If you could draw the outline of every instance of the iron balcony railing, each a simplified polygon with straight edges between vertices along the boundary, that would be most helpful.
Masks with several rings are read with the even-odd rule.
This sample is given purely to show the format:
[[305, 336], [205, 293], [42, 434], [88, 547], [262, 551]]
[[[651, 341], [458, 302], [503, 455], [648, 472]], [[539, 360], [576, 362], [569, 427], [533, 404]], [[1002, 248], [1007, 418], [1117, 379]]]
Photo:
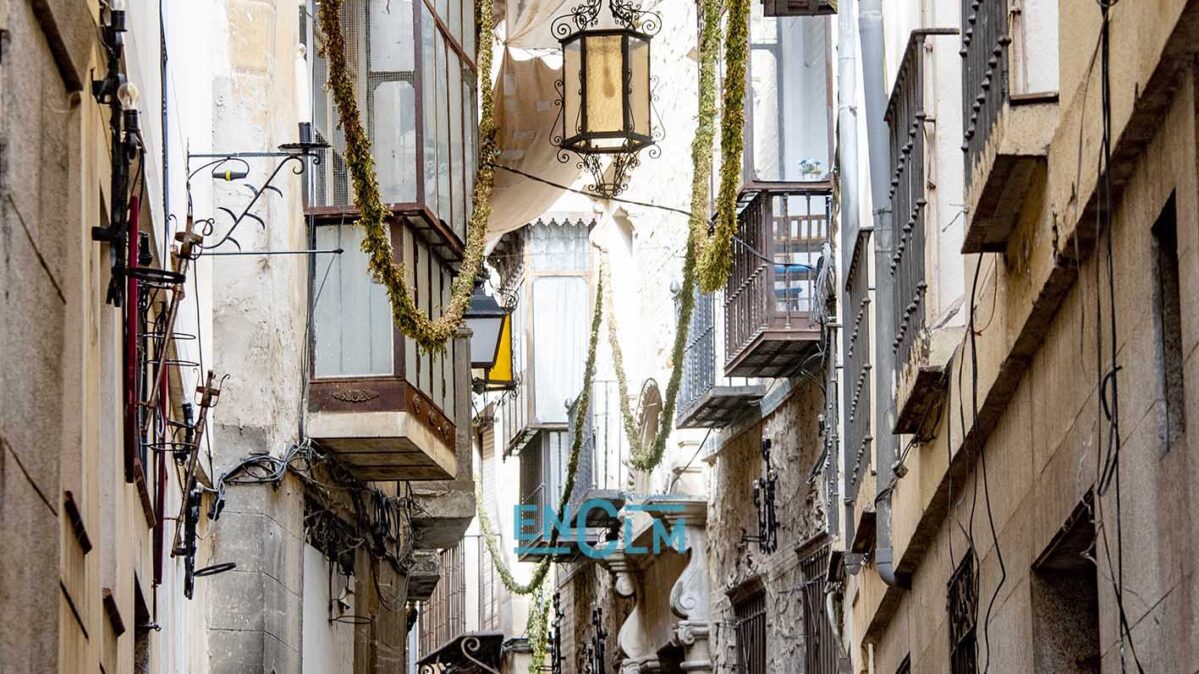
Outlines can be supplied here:
[[466, 598], [465, 549], [460, 541], [452, 547], [441, 551], [440, 556], [442, 576], [429, 600], [423, 603], [420, 614], [420, 652], [422, 656], [432, 653], [448, 641], [464, 632], [466, 628]]
[[1009, 96], [1007, 48], [1011, 41], [1007, 31], [1008, 5], [1007, 0], [962, 0], [961, 15], [963, 19], [962, 44], [960, 52], [963, 59], [963, 115], [965, 130], [962, 148], [965, 154], [965, 187], [970, 188], [973, 171], [985, 148], [993, 126]]
[[895, 309], [891, 349], [896, 355], [896, 367], [901, 369], [907, 361], [915, 337], [924, 323], [927, 283], [925, 277], [925, 212], [927, 204], [925, 166], [924, 49], [925, 33], [913, 31], [901, 62], [886, 115], [891, 137], [891, 181], [890, 194], [895, 231], [894, 246], [888, 271]]
[[816, 283], [821, 254], [827, 240], [831, 197], [827, 192], [814, 192], [809, 190], [763, 191], [753, 195], [739, 212], [737, 234], [733, 247], [733, 264], [724, 297], [725, 317], [725, 351], [727, 361], [732, 361], [766, 331], [795, 330], [818, 330], [815, 317]]
[[715, 355], [716, 337], [716, 329], [714, 319], [714, 300], [712, 294], [699, 293], [698, 288], [695, 293], [695, 306], [692, 316], [683, 358], [683, 373], [681, 377], [679, 397], [677, 401], [676, 424], [682, 421], [687, 410], [715, 385], [716, 359]]
[[847, 324], [842, 332], [844, 343], [844, 377], [843, 382], [846, 443], [845, 466], [846, 498], [855, 500], [863, 475], [869, 464], [871, 437], [871, 359], [869, 279], [865, 246], [860, 246], [847, 272], [847, 301], [844, 314]]
[[722, 327], [716, 323], [716, 294], [702, 293], [696, 288], [695, 293], [695, 305], [683, 357], [683, 372], [676, 404], [676, 425], [680, 427], [705, 427], [716, 425], [736, 414], [737, 406], [737, 393], [726, 399], [714, 399], [708, 395], [716, 389], [726, 392], [742, 392], [760, 383], [756, 378], [726, 376], [718, 371], [717, 363], [723, 362], [723, 341], [720, 334]]
[[515, 378], [516, 383], [513, 389], [505, 393], [497, 407], [502, 423], [504, 446], [505, 451], [512, 449], [513, 445], [519, 442], [528, 429], [529, 387], [523, 377], [523, 373], [516, 373]]

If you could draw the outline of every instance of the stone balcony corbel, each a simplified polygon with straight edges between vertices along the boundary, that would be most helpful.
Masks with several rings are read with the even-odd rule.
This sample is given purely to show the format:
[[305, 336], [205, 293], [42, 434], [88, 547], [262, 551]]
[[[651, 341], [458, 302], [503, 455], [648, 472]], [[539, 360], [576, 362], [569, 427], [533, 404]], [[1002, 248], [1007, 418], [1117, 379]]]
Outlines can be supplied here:
[[684, 549], [679, 552], [687, 556], [687, 565], [671, 589], [670, 606], [672, 613], [680, 619], [672, 631], [671, 642], [683, 650], [684, 656], [681, 668], [688, 672], [711, 673], [712, 665], [709, 645], [710, 627], [710, 594], [706, 528], [707, 504], [705, 500], [694, 497], [656, 497], [647, 500], [645, 504], [654, 518], [662, 522], [669, 532], [678, 522], [684, 526]]

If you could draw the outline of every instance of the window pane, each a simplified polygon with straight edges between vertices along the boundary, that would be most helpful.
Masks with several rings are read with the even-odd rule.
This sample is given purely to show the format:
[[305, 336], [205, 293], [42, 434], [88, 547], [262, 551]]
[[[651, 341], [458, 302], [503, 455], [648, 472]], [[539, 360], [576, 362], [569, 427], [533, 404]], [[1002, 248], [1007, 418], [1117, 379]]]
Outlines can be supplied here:
[[587, 320], [588, 290], [586, 281], [578, 276], [565, 277], [543, 276], [534, 279], [532, 296], [533, 332], [537, 337], [534, 353], [534, 375], [537, 385], [534, 389], [536, 416], [541, 423], [566, 423], [568, 419], [566, 404], [579, 394], [582, 383], [582, 371], [587, 339]]
[[410, 0], [370, 0], [369, 10], [370, 60], [370, 69], [374, 72], [385, 72], [412, 71], [414, 67], [412, 5]]
[[465, 198], [465, 214], [468, 221], [473, 211], [473, 191], [477, 167], [477, 154], [475, 138], [478, 124], [474, 88], [474, 83], [469, 79], [470, 71], [466, 70], [463, 84], [464, 112], [465, 117], [464, 150], [466, 169], [464, 194]]
[[472, 62], [477, 61], [476, 46], [476, 40], [475, 3], [471, 0], [464, 0], [463, 15], [464, 28], [463, 29], [463, 43], [464, 51]]
[[[430, 258], [427, 247], [417, 241], [416, 245], [417, 267], [416, 271], [417, 277], [415, 292], [417, 296], [417, 306], [425, 315], [431, 317], [430, 264]], [[419, 388], [428, 396], [431, 390], [432, 356], [429, 350], [420, 350], [420, 363]]]
[[367, 270], [367, 257], [361, 248], [363, 231], [351, 225], [316, 227], [317, 248], [342, 248], [345, 252], [333, 258], [326, 278], [323, 264], [318, 264], [313, 280], [315, 361], [314, 372], [317, 377], [361, 375], [386, 375], [392, 372], [392, 336], [390, 304], [385, 289], [372, 281]]
[[376, 86], [372, 97], [373, 143], [381, 197], [384, 202], [410, 202], [416, 199], [416, 177], [413, 169], [416, 164], [415, 92], [411, 83], [404, 81], [388, 81]]
[[437, 79], [435, 75], [437, 69], [433, 19], [425, 4], [421, 1], [422, 66], [422, 77], [421, 81], [423, 104], [423, 153], [425, 192], [424, 199], [431, 209], [436, 207], [438, 187], [436, 176], [437, 158], [436, 120], [437, 100]]
[[[402, 259], [404, 271], [404, 280], [410, 289], [415, 288], [415, 249], [414, 236], [410, 228], [404, 227], [402, 231]], [[419, 384], [418, 352], [415, 340], [405, 337], [405, 377], [408, 382], [415, 386]]]
[[449, 0], [435, 0], [434, 5], [437, 16], [443, 21], [448, 21], [448, 16], [449, 10], [448, 8]]
[[447, 223], [451, 222], [450, 134], [450, 99], [447, 83], [447, 50], [445, 41], [441, 34], [436, 32], [436, 51], [438, 66], [435, 78], [437, 82], [437, 121], [438, 167], [437, 175], [438, 185], [438, 197], [436, 211], [441, 219]]
[[448, 18], [448, 22], [451, 34], [454, 40], [460, 45], [463, 43], [463, 22], [464, 0], [450, 0], [450, 14]]
[[451, 228], [461, 239], [465, 238], [465, 203], [464, 190], [465, 170], [463, 136], [463, 107], [461, 79], [462, 72], [459, 60], [455, 52], [449, 49], [448, 53], [449, 71], [449, 116], [451, 155], [451, 171], [452, 217]]
[[[454, 369], [454, 340], [450, 340], [442, 360], [442, 376], [444, 384], [442, 410], [450, 419], [454, 421]], [[442, 289], [441, 308], [447, 306], [451, 299], [451, 292], [452, 276], [446, 268], [441, 268]], [[438, 315], [442, 314], [439, 310]]]

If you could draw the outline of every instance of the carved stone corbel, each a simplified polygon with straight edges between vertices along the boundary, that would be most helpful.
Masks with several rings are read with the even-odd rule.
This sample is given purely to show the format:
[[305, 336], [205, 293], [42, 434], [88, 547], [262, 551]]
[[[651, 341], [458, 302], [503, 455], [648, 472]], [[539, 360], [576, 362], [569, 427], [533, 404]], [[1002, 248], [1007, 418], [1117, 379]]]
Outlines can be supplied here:
[[671, 508], [655, 515], [670, 528], [679, 522], [684, 526], [685, 553], [688, 557], [687, 565], [671, 589], [670, 606], [673, 613], [681, 619], [675, 628], [671, 641], [684, 650], [683, 671], [708, 674], [713, 671], [709, 646], [710, 624], [710, 605], [709, 567], [707, 557], [706, 525], [707, 505], [705, 501], [694, 499], [670, 499]]
[[653, 659], [656, 663], [656, 657], [652, 657], [653, 650], [646, 640], [647, 625], [640, 602], [643, 596], [633, 562], [619, 548], [605, 560], [604, 564], [614, 576], [614, 589], [619, 596], [634, 599], [632, 609], [620, 629], [618, 635], [618, 644], [623, 658], [620, 670], [622, 674], [640, 674], [643, 661]]

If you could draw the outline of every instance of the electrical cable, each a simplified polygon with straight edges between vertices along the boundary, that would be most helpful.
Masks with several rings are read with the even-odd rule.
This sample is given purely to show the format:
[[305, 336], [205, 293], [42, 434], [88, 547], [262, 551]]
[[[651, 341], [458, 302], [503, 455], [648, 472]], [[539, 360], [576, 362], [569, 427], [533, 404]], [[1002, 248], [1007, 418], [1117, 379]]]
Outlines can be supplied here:
[[1097, 0], [1102, 18], [1100, 38], [1101, 50], [1101, 101], [1102, 123], [1101, 168], [1096, 220], [1097, 237], [1103, 237], [1105, 248], [1104, 264], [1106, 268], [1109, 311], [1108, 319], [1110, 362], [1107, 372], [1103, 370], [1102, 300], [1100, 290], [1100, 265], [1097, 259], [1095, 269], [1096, 293], [1096, 359], [1098, 380], [1097, 391], [1101, 402], [1097, 430], [1107, 421], [1108, 431], [1105, 454], [1096, 484], [1097, 510], [1100, 514], [1103, 546], [1110, 571], [1113, 565], [1107, 535], [1107, 527], [1102, 514], [1102, 498], [1114, 483], [1116, 554], [1116, 577], [1112, 580], [1120, 623], [1120, 659], [1122, 672], [1127, 670], [1125, 652], [1126, 646], [1139, 673], [1145, 673], [1135, 647], [1124, 601], [1121, 477], [1119, 467], [1121, 446], [1119, 411], [1118, 319], [1116, 315], [1113, 216], [1111, 165], [1112, 160], [1110, 42], [1110, 10], [1119, 0]]

